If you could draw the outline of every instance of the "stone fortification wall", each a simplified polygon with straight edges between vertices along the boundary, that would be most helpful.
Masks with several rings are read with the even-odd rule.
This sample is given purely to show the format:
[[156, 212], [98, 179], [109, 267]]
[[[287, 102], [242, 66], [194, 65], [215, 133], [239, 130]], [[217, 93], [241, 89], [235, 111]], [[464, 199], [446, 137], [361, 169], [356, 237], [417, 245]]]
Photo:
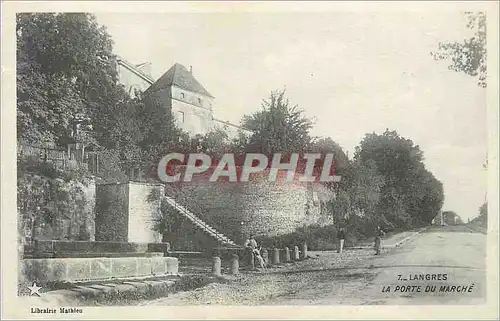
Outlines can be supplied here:
[[190, 183], [181, 183], [167, 187], [167, 193], [179, 200], [194, 213], [209, 224], [238, 243], [242, 243], [250, 233], [256, 236], [273, 236], [293, 232], [296, 228], [313, 224], [325, 225], [330, 223], [331, 217], [322, 211], [322, 202], [334, 196], [323, 187], [319, 185], [308, 186], [290, 183], [270, 182], [215, 182], [199, 181]]

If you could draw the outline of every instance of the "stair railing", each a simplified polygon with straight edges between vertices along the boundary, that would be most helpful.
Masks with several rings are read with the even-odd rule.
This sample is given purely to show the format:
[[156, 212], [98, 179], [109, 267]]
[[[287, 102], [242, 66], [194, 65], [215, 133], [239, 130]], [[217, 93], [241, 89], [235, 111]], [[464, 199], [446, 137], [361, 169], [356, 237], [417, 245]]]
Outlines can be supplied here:
[[[165, 194], [174, 200], [174, 207], [177, 211], [182, 212], [188, 216], [192, 218], [193, 222], [197, 222], [201, 224], [206, 231], [215, 236], [215, 238], [225, 243], [231, 240], [226, 236], [225, 239], [220, 232], [214, 227], [209, 226], [202, 217], [204, 212], [206, 213], [202, 205], [197, 202], [194, 198], [188, 196], [184, 191], [169, 184], [165, 184]], [[178, 206], [178, 203], [184, 207], [184, 210]]]

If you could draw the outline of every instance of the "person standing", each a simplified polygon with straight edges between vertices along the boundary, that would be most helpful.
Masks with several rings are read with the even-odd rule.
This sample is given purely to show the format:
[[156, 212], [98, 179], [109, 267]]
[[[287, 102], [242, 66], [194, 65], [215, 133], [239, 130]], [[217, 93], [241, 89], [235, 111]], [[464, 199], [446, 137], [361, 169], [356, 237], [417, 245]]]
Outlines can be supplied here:
[[258, 245], [257, 242], [252, 234], [250, 234], [248, 239], [245, 241], [244, 245], [245, 251], [246, 249], [247, 262], [249, 262], [252, 267], [253, 268], [255, 264], [254, 250], [257, 249]]
[[382, 243], [382, 239], [385, 235], [385, 232], [379, 227], [381, 226], [377, 226], [375, 238], [375, 247], [374, 245], [375, 251], [375, 255], [379, 255], [381, 253]]
[[252, 250], [256, 249], [258, 245], [253, 235], [250, 235], [248, 239], [245, 241], [244, 246], [246, 248]]
[[337, 246], [337, 253], [342, 253], [343, 251], [344, 244], [345, 238], [345, 232], [343, 228], [340, 228], [337, 234], [338, 243]]

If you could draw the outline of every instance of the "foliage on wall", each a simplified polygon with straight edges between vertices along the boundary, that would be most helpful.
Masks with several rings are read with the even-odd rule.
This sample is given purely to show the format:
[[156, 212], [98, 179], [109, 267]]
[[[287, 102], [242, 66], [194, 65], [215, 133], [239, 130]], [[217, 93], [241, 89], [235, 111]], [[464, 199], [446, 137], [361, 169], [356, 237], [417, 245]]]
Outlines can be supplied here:
[[[58, 229], [58, 219], [68, 219], [71, 223], [71, 239], [86, 239], [90, 237], [84, 227], [89, 214], [84, 189], [90, 182], [84, 170], [80, 169], [75, 170], [61, 171], [49, 163], [42, 163], [19, 159], [18, 164], [17, 200], [20, 235], [24, 235], [29, 239], [37, 238], [41, 236], [38, 230], [48, 224], [53, 229]], [[53, 237], [57, 239], [61, 235], [55, 231]]]

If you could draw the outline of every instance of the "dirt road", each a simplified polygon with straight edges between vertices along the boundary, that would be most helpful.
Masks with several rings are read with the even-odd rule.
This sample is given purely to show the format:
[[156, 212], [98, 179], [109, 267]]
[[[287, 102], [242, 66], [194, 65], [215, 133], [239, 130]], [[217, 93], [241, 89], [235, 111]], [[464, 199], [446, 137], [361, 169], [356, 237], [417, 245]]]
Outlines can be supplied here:
[[[383, 258], [373, 260], [371, 264], [375, 266], [378, 273], [366, 290], [370, 299], [365, 303], [370, 304], [484, 304], [486, 295], [486, 235], [479, 233], [475, 233], [465, 227], [459, 226], [440, 228], [433, 228], [403, 248]], [[392, 287], [391, 292], [382, 292], [383, 288], [387, 289], [387, 285]], [[398, 290], [394, 291], [398, 285]]]
[[227, 278], [226, 283], [214, 283], [196, 290], [174, 294], [166, 298], [142, 302], [138, 305], [330, 305], [393, 304], [476, 304], [484, 302], [486, 288], [485, 273], [486, 238], [484, 234], [474, 233], [464, 227], [436, 227], [422, 233], [401, 247], [386, 251], [380, 256], [374, 256], [371, 250], [353, 250], [340, 254], [332, 252], [312, 252], [309, 260], [269, 270]]

